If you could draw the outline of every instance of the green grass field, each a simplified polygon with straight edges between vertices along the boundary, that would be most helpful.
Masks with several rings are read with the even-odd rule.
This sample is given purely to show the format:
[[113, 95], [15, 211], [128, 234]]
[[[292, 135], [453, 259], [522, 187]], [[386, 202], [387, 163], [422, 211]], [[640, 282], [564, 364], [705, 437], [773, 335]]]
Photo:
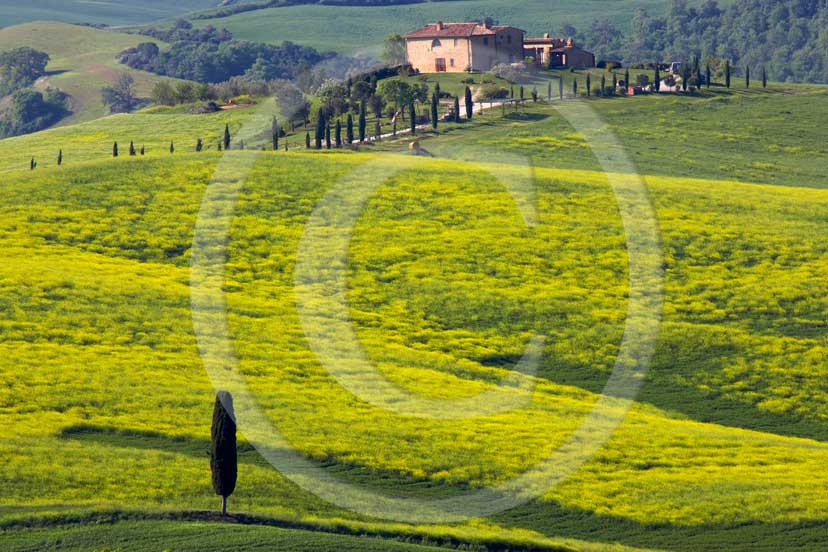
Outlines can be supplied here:
[[514, 25], [526, 30], [530, 36], [542, 36], [544, 32], [556, 33], [564, 23], [570, 23], [582, 31], [597, 18], [607, 18], [621, 28], [627, 28], [635, 9], [643, 8], [654, 14], [661, 13], [668, 5], [662, 0], [590, 0], [579, 2], [568, 0], [551, 3], [544, 0], [518, 0], [510, 3], [497, 0], [465, 0], [446, 2], [429, 2], [420, 4], [380, 7], [363, 7], [308, 5], [252, 11], [218, 19], [196, 20], [195, 24], [210, 24], [226, 27], [240, 38], [265, 42], [278, 42], [289, 40], [299, 44], [309, 45], [323, 51], [329, 50], [345, 53], [363, 52], [375, 55], [379, 54], [384, 38], [391, 32], [405, 33], [433, 21], [466, 21], [492, 17], [504, 24]]
[[102, 104], [101, 89], [115, 83], [121, 74], [128, 73], [134, 77], [137, 95], [148, 98], [153, 85], [161, 80], [173, 80], [146, 72], [134, 70], [117, 62], [117, 54], [140, 43], [154, 40], [147, 37], [99, 30], [93, 28], [61, 23], [39, 21], [0, 29], [0, 51], [26, 46], [48, 53], [52, 57], [47, 69], [50, 73], [36, 84], [37, 88], [56, 87], [71, 95], [70, 109], [73, 113], [61, 123], [66, 124], [91, 120], [108, 114], [108, 108]]
[[[219, 182], [209, 184], [220, 157], [214, 148], [198, 155], [187, 144], [218, 137], [227, 123], [237, 135], [251, 109], [210, 115], [140, 113], [113, 117], [0, 142], [0, 172], [5, 200], [0, 207], [0, 310], [0, 481], [0, 548], [32, 550], [61, 538], [65, 549], [204, 549], [205, 544], [268, 543], [285, 549], [373, 549], [359, 534], [502, 549], [667, 550], [823, 550], [828, 542], [824, 363], [828, 258], [828, 179], [825, 175], [828, 91], [818, 87], [773, 87], [767, 91], [719, 91], [696, 97], [644, 97], [588, 101], [615, 132], [647, 181], [662, 234], [666, 302], [656, 355], [638, 401], [598, 455], [539, 500], [493, 516], [455, 525], [422, 526], [373, 520], [341, 510], [296, 487], [243, 443], [238, 487], [230, 510], [263, 516], [292, 529], [158, 521], [168, 512], [215, 509], [206, 455], [214, 390], [197, 351], [190, 311], [189, 266], [196, 214], [207, 186], [227, 186], [241, 175], [226, 167]], [[225, 285], [230, 327], [241, 370], [269, 419], [302, 455], [345, 481], [406, 496], [432, 497], [490, 485], [522, 472], [563, 443], [593, 405], [608, 377], [621, 339], [629, 289], [625, 231], [608, 180], [584, 140], [562, 117], [572, 104], [531, 104], [504, 117], [498, 109], [465, 125], [446, 126], [421, 141], [436, 157], [408, 169], [404, 141], [382, 143], [383, 152], [228, 152], [224, 161], [252, 162], [231, 229]], [[348, 252], [348, 303], [358, 339], [370, 359], [395, 384], [428, 397], [461, 400], [509, 373], [533, 332], [547, 337], [536, 393], [522, 410], [473, 419], [439, 420], [402, 417], [355, 399], [328, 374], [310, 349], [296, 310], [294, 263], [304, 225], [326, 191], [361, 165], [381, 160], [400, 171], [377, 189], [358, 220]], [[532, 166], [538, 218], [531, 229], [496, 175], [521, 175]], [[112, 511], [123, 512], [123, 524], [56, 529], [54, 524], [88, 521]], [[111, 143], [148, 143], [147, 157], [111, 159]], [[254, 146], [269, 119], [266, 112], [241, 136]], [[52, 162], [58, 147], [64, 148], [65, 166]], [[26, 170], [31, 155], [42, 161], [36, 172]], [[181, 146], [173, 157], [165, 149], [172, 138]], [[301, 534], [315, 528], [349, 535]], [[132, 548], [125, 545], [137, 534], [148, 535]]]
[[138, 2], [128, 2], [124, 0], [108, 0], [101, 2], [92, 2], [81, 0], [40, 0], [30, 3], [0, 3], [0, 28], [40, 20], [61, 21], [71, 23], [86, 23], [105, 24], [114, 26], [139, 24], [167, 18], [174, 14], [184, 14], [192, 10], [212, 8], [220, 4], [220, 0], [187, 0], [172, 2], [165, 2], [161, 0], [142, 0]]

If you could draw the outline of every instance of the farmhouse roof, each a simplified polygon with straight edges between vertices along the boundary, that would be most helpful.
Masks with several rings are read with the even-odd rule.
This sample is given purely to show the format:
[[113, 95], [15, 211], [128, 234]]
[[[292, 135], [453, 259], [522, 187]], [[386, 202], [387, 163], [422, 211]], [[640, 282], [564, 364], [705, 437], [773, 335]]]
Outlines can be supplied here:
[[526, 32], [521, 29], [510, 26], [491, 26], [484, 23], [469, 22], [463, 23], [450, 23], [436, 22], [438, 23], [427, 24], [423, 27], [403, 36], [407, 39], [424, 38], [468, 38], [474, 36], [489, 36], [494, 35], [501, 31], [513, 29], [522, 32]]

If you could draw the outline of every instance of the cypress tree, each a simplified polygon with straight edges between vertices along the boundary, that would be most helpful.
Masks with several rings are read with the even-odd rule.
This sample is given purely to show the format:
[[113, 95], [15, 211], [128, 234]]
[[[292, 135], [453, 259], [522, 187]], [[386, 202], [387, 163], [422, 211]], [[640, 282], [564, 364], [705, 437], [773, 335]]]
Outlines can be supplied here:
[[213, 488], [216, 494], [222, 497], [221, 506], [221, 516], [227, 516], [227, 498], [232, 495], [236, 487], [238, 471], [237, 444], [232, 395], [225, 391], [218, 391], [216, 398], [212, 420], [210, 462]]
[[657, 63], [656, 62], [655, 71], [655, 77], [654, 75], [655, 84], [654, 84], [656, 92], [660, 91], [661, 81], [659, 64]]
[[414, 102], [411, 102], [409, 105], [410, 120], [411, 128], [411, 134], [416, 136], [416, 114]]
[[30, 170], [34, 170], [36, 168], [36, 164], [37, 165], [35, 160], [33, 156], [30, 161]]
[[618, 81], [616, 73], [613, 72], [613, 76], [612, 87], [614, 92], [617, 91], [618, 83]]
[[523, 85], [521, 85], [519, 90], [520, 94], [520, 99], [522, 102], [525, 98], [525, 89]]
[[[473, 118], [474, 101], [473, 103], [471, 88], [467, 86], [465, 90], [465, 104], [466, 116], [469, 121]], [[521, 87], [521, 94], [523, 94], [523, 90]]]
[[335, 143], [337, 148], [342, 148], [342, 128], [341, 121], [338, 119], [335, 126]]
[[140, 155], [143, 156], [145, 155], [145, 149], [144, 145], [142, 145], [140, 151]]
[[454, 102], [454, 119], [455, 123], [459, 123], [461, 122], [460, 115], [460, 110], [459, 97], [455, 95]]
[[432, 96], [431, 107], [431, 112], [432, 126], [435, 131], [438, 127], [438, 94], [435, 90], [435, 92]]
[[559, 78], [559, 94], [560, 100], [564, 100], [564, 83], [562, 75]]
[[306, 149], [310, 149], [311, 145], [311, 139], [309, 131], [306, 134], [305, 141]]
[[201, 152], [203, 149], [203, 142], [201, 138], [198, 138], [197, 141], [196, 148], [196, 152]]
[[376, 118], [375, 125], [375, 140], [377, 141], [381, 141], [382, 135], [382, 125], [380, 120]]
[[706, 70], [706, 85], [708, 89], [710, 88], [711, 84], [712, 77], [710, 65], [708, 64], [707, 63]]
[[60, 149], [59, 152], [57, 160], [57, 165], [60, 166], [62, 165], [63, 156], [62, 149]]
[[280, 131], [276, 117], [275, 116], [272, 118], [271, 129], [272, 143], [274, 151], [278, 151], [279, 147], [279, 137]]
[[602, 75], [601, 80], [601, 87], [600, 94], [598, 95], [603, 95], [605, 91], [606, 87], [606, 76], [604, 75]]
[[591, 73], [587, 71], [586, 82], [586, 93], [587, 97], [591, 97]]
[[549, 82], [548, 80], [547, 95], [547, 101], [551, 101], [552, 97], [552, 84], [551, 79]]
[[175, 153], [175, 149], [174, 142], [171, 141], [169, 149], [170, 154], [174, 154]]
[[354, 140], [354, 131], [353, 116], [349, 112], [347, 119], [346, 132], [346, 136], [347, 144], [351, 145]]
[[514, 85], [512, 83], [510, 86], [510, 99], [515, 99]]
[[538, 101], [539, 95], [537, 88], [538, 87], [533, 87], [531, 94], [533, 102], [534, 103], [536, 103]]
[[437, 95], [438, 99], [439, 100], [441, 93], [441, 89], [439, 81], [435, 84], [435, 94]]
[[750, 67], [746, 66], [745, 80], [746, 88], [750, 89]]
[[766, 69], [763, 65], [762, 72], [762, 85], [763, 89], [768, 87], [767, 86], [767, 74]]
[[696, 65], [696, 73], [697, 85], [700, 90], [701, 88], [702, 82], [702, 78], [700, 64], [699, 65], [697, 60]]
[[130, 156], [134, 156], [136, 155], [136, 151], [134, 145], [134, 144], [131, 140], [129, 147], [129, 154]]
[[576, 97], [577, 97], [578, 93], [578, 82], [576, 77], [573, 81], [573, 96]]
[[317, 118], [317, 122], [315, 134], [315, 149], [320, 150], [322, 149], [322, 145], [325, 135], [325, 131], [326, 125], [324, 109], [320, 108], [318, 114]]
[[629, 68], [626, 68], [625, 71], [625, 85], [628, 89], [631, 86]]
[[325, 140], [326, 150], [330, 150], [332, 146], [331, 132], [330, 123], [326, 121], [325, 132]]
[[113, 146], [113, 154], [112, 154], [114, 158], [117, 158], [119, 153], [118, 150], [118, 145], [116, 141]]
[[223, 143], [224, 143], [224, 148], [225, 150], [229, 150], [231, 146], [231, 136], [229, 128], [229, 125], [226, 125], [225, 127]]
[[359, 141], [364, 142], [366, 138], [367, 127], [367, 123], [366, 106], [364, 100], [361, 104], [358, 123], [359, 125]]
[[726, 61], [725, 70], [725, 84], [728, 89], [731, 87], [731, 68], [729, 60]]

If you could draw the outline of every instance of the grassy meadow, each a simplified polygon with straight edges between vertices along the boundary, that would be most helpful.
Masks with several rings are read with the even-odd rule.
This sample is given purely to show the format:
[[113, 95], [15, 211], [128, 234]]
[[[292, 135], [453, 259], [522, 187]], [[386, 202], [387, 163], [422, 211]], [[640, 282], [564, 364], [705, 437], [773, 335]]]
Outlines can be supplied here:
[[[456, 525], [412, 525], [371, 519], [339, 509], [295, 486], [242, 441], [239, 482], [230, 510], [254, 514], [280, 527], [221, 525], [189, 518], [181, 511], [216, 509], [206, 456], [214, 391], [198, 353], [190, 310], [190, 264], [195, 221], [206, 190], [246, 176], [230, 168], [211, 184], [221, 156], [212, 146], [228, 123], [235, 137], [256, 110], [235, 110], [212, 115], [145, 113], [116, 116], [0, 142], [0, 248], [6, 260], [0, 267], [0, 482], [0, 547], [11, 550], [100, 548], [200, 550], [215, 546], [268, 546], [288, 550], [426, 550], [435, 543], [476, 549], [555, 550], [823, 550], [828, 542], [828, 491], [825, 380], [828, 249], [828, 180], [825, 175], [828, 91], [817, 87], [773, 87], [766, 91], [717, 91], [697, 96], [586, 100], [616, 132], [649, 188], [661, 233], [665, 287], [663, 322], [652, 367], [634, 408], [601, 451], [573, 475], [528, 505]], [[564, 442], [592, 407], [610, 375], [623, 333], [629, 290], [625, 230], [608, 180], [583, 137], [563, 118], [569, 102], [529, 104], [516, 113], [495, 110], [464, 125], [446, 125], [422, 137], [422, 146], [437, 156], [411, 169], [403, 140], [357, 151], [227, 152], [221, 162], [250, 163], [231, 228], [225, 286], [230, 331], [241, 371], [266, 413], [293, 448], [341, 480], [400, 496], [436, 497], [491, 485], [527, 470]], [[375, 191], [358, 219], [347, 254], [348, 304], [359, 342], [384, 376], [404, 389], [427, 397], [458, 400], [482, 391], [512, 371], [533, 333], [547, 337], [536, 389], [525, 409], [478, 418], [442, 420], [401, 417], [353, 397], [336, 382], [311, 351], [297, 314], [294, 265], [304, 225], [325, 193], [354, 170], [379, 160], [397, 171]], [[530, 167], [533, 177], [538, 222], [529, 228], [500, 178], [523, 174]], [[238, 137], [255, 146], [270, 123], [267, 110]], [[148, 145], [146, 157], [125, 156], [129, 140]], [[194, 153], [195, 138], [204, 137], [208, 151]], [[64, 166], [52, 162], [59, 146], [64, 150]], [[122, 157], [110, 158], [114, 140], [120, 142]], [[41, 160], [36, 171], [27, 170], [32, 155]]]
[[148, 97], [154, 84], [162, 80], [175, 81], [166, 77], [132, 69], [118, 63], [117, 57], [119, 53], [142, 42], [152, 41], [162, 45], [159, 41], [143, 36], [107, 31], [64, 23], [39, 21], [0, 29], [0, 52], [24, 46], [48, 53], [52, 58], [46, 70], [50, 73], [36, 83], [36, 87], [42, 89], [49, 87], [59, 88], [71, 96], [70, 105], [71, 114], [60, 124], [77, 123], [95, 119], [109, 114], [108, 107], [102, 104], [101, 89], [115, 83], [120, 75], [127, 73], [134, 77], [136, 94], [140, 97]]
[[73, 23], [89, 23], [119, 26], [146, 23], [156, 20], [169, 18], [173, 14], [184, 14], [192, 10], [213, 8], [218, 5], [220, 0], [177, 0], [173, 2], [158, 0], [141, 0], [141, 2], [130, 2], [123, 0], [109, 0], [102, 2], [91, 2], [83, 0], [38, 0], [37, 2], [21, 3], [3, 2], [0, 6], [0, 28], [29, 22], [46, 20]]
[[449, 2], [428, 2], [407, 5], [360, 7], [348, 6], [308, 5], [273, 8], [242, 13], [223, 18], [193, 20], [194, 24], [210, 23], [217, 27], [226, 27], [239, 38], [264, 42], [279, 42], [286, 40], [314, 47], [321, 51], [379, 54], [384, 38], [391, 32], [405, 33], [433, 21], [468, 21], [489, 17], [526, 30], [530, 36], [541, 36], [546, 32], [557, 32], [565, 22], [583, 30], [596, 19], [597, 14], [610, 20], [620, 28], [627, 28], [636, 9], [642, 8], [654, 13], [661, 13], [666, 7], [664, 0], [590, 0], [579, 2], [568, 0], [550, 3], [544, 0], [518, 0], [511, 2], [496, 0], [454, 0]]

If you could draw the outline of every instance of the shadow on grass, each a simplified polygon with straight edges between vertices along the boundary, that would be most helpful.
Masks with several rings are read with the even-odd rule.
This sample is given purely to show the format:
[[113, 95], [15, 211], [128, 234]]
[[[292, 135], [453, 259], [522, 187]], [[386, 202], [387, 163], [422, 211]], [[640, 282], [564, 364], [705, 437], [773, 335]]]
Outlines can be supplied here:
[[682, 552], [719, 550], [731, 552], [753, 552], [757, 550], [822, 551], [828, 549], [828, 524], [823, 520], [804, 520], [797, 522], [760, 523], [752, 521], [730, 524], [673, 525], [668, 523], [654, 524], [644, 524], [620, 517], [597, 514], [591, 511], [567, 507], [555, 502], [541, 502], [532, 503], [503, 513], [493, 518], [496, 523], [505, 527], [529, 529], [551, 536], [653, 548]]

